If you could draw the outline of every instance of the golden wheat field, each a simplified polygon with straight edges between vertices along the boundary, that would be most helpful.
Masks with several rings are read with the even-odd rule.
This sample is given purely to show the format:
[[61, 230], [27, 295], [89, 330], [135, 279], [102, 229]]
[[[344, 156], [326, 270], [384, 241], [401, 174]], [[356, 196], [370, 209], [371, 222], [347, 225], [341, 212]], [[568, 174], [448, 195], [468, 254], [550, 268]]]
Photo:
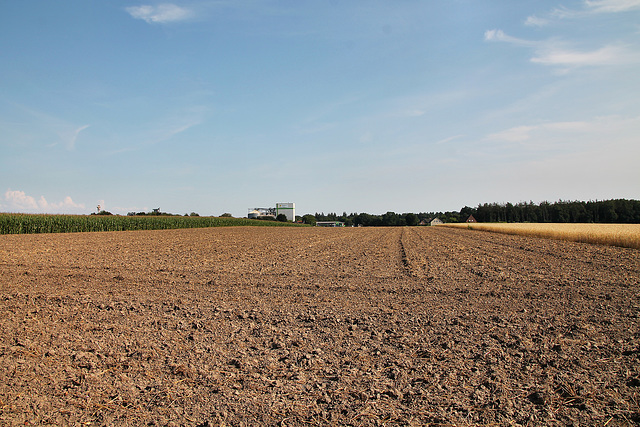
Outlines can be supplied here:
[[640, 249], [640, 224], [592, 224], [580, 223], [576, 224], [556, 223], [460, 223], [458, 224], [443, 224], [449, 227], [467, 228], [475, 230], [555, 239], [586, 243], [590, 243], [632, 248]]

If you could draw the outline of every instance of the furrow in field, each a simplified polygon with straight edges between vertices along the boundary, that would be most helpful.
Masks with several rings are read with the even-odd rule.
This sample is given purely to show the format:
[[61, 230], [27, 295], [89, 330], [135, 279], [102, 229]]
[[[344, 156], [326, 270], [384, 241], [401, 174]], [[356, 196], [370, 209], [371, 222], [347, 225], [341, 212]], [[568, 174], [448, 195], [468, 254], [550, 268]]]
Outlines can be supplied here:
[[438, 234], [430, 232], [431, 228], [407, 228], [404, 238], [404, 244], [407, 254], [407, 265], [415, 277], [423, 278], [428, 281], [441, 280], [453, 280], [461, 283], [474, 282], [478, 275], [475, 270], [467, 268], [460, 260], [460, 247], [448, 241]]
[[[498, 234], [483, 232], [478, 232], [474, 230], [463, 230], [466, 232], [460, 236], [465, 236], [467, 241], [475, 241], [479, 247], [486, 248], [487, 253], [501, 253], [512, 254], [523, 253], [535, 256], [537, 258], [548, 258], [555, 259], [564, 264], [569, 263], [574, 264], [578, 263], [596, 269], [608, 269], [612, 267], [610, 261], [613, 255], [621, 261], [613, 266], [617, 273], [627, 273], [637, 274], [640, 270], [637, 261], [637, 251], [630, 250], [616, 251], [607, 245], [589, 244], [525, 236]], [[566, 250], [567, 245], [577, 248], [585, 249], [581, 251]]]
[[269, 274], [292, 274], [308, 278], [333, 277], [336, 281], [366, 275], [370, 277], [385, 278], [397, 277], [402, 272], [398, 267], [399, 261], [399, 230], [379, 230], [352, 228], [353, 229], [319, 230], [321, 234], [328, 233], [333, 238], [324, 240], [312, 246], [297, 247], [286, 256], [277, 255], [280, 259], [273, 268], [269, 268], [262, 272]]
[[[459, 248], [459, 261], [467, 268], [486, 275], [488, 279], [499, 281], [509, 281], [528, 282], [534, 279], [555, 284], [587, 283], [591, 281], [608, 281], [620, 283], [633, 280], [639, 276], [640, 270], [637, 260], [637, 251], [629, 250], [614, 250], [610, 247], [519, 236], [499, 235], [490, 235], [467, 230], [457, 230], [436, 228], [430, 232], [439, 235], [447, 246]], [[612, 266], [611, 261], [613, 252], [619, 261]]]

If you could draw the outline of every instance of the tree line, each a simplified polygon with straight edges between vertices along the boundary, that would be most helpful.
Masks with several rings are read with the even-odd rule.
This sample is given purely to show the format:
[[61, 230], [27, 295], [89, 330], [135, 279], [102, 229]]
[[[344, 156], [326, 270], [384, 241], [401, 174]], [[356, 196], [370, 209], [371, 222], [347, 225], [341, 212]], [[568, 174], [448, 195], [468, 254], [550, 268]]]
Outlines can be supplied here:
[[438, 218], [448, 223], [466, 222], [471, 215], [479, 222], [517, 222], [550, 223], [640, 223], [640, 200], [615, 199], [600, 201], [559, 201], [551, 203], [546, 201], [537, 204], [532, 202], [508, 203], [503, 204], [495, 203], [490, 203], [481, 204], [474, 208], [466, 206], [457, 211], [437, 212], [403, 213], [388, 212], [381, 215], [377, 215], [365, 213], [354, 213], [338, 215], [337, 213], [316, 213], [312, 215], [308, 214], [303, 217], [305, 224], [315, 221], [339, 221], [344, 222], [346, 226], [414, 226]]

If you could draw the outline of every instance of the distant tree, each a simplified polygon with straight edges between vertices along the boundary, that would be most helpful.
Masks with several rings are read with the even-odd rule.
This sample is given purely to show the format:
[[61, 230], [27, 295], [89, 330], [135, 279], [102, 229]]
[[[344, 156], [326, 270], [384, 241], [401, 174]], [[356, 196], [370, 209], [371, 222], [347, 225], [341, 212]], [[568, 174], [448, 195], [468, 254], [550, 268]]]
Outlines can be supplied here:
[[599, 210], [601, 222], [608, 223], [612, 223], [617, 222], [618, 216], [615, 209], [615, 205], [613, 200], [605, 201], [601, 202], [601, 205]]
[[406, 224], [405, 214], [398, 214], [394, 212], [388, 212], [384, 214], [383, 213], [382, 218], [384, 225], [393, 226], [405, 226]]
[[527, 205], [526, 201], [523, 205], [523, 220], [526, 222], [531, 222], [533, 223], [538, 222], [538, 217], [540, 209], [539, 206], [535, 205], [531, 200]]
[[551, 222], [560, 223], [568, 223], [570, 219], [569, 212], [568, 208], [566, 203], [559, 202], [551, 205]]
[[276, 218], [277, 221], [280, 222], [287, 222], [287, 218], [285, 214], [278, 214]]
[[232, 217], [232, 214], [228, 213], [224, 213], [219, 217]]
[[417, 215], [413, 213], [406, 213], [403, 215], [407, 226], [414, 226], [418, 225], [419, 221]]
[[474, 209], [468, 206], [464, 206], [460, 211], [459, 216], [460, 221], [466, 221], [469, 217], [470, 216], [474, 214]]
[[400, 215], [390, 211], [382, 215], [374, 215], [366, 213], [352, 213], [348, 215], [345, 211], [340, 217], [335, 213], [316, 213], [314, 217], [316, 221], [343, 221], [345, 225], [370, 226], [400, 226], [414, 224], [414, 214], [418, 222], [429, 221], [436, 217], [448, 223], [463, 222], [471, 215], [479, 222], [534, 222], [547, 223], [552, 222], [583, 223], [609, 223], [613, 222], [628, 223], [640, 223], [640, 200], [632, 200], [619, 199], [615, 200], [593, 201], [586, 202], [578, 201], [560, 201], [552, 203], [546, 201], [536, 204], [531, 201], [514, 204], [508, 202], [503, 204], [495, 203], [478, 204], [477, 208], [463, 207], [460, 211], [436, 212], [405, 213]]
[[316, 217], [310, 214], [304, 214], [302, 218], [303, 223], [313, 226], [315, 226], [317, 222]]
[[456, 223], [466, 220], [466, 218], [463, 220], [460, 217], [459, 212], [447, 211], [447, 212], [437, 215], [443, 222], [448, 223]]

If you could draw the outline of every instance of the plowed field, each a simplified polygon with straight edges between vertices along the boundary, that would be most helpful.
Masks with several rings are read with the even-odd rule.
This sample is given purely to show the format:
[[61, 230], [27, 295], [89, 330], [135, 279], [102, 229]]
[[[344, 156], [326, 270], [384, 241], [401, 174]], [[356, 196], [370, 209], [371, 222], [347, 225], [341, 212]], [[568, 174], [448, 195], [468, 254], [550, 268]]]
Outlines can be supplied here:
[[640, 413], [640, 250], [628, 249], [434, 227], [414, 228], [222, 228], [159, 231], [0, 236], [0, 425], [279, 425], [283, 426], [322, 425], [638, 425]]

